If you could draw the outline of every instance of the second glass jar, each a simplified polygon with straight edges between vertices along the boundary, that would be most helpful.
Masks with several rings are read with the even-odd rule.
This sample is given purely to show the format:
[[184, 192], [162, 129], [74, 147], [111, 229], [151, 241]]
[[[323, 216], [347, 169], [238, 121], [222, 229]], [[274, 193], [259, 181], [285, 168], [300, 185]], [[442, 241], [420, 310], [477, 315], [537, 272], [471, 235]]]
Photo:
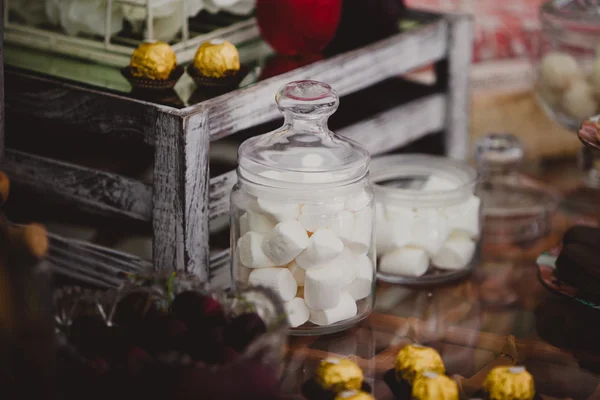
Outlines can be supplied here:
[[292, 334], [307, 335], [330, 333], [345, 329], [367, 316], [373, 307], [375, 283], [374, 219], [373, 194], [368, 179], [370, 157], [367, 150], [358, 143], [336, 135], [327, 128], [327, 119], [337, 108], [339, 100], [334, 90], [326, 84], [313, 81], [298, 81], [285, 85], [276, 96], [277, 103], [285, 118], [284, 125], [277, 130], [249, 139], [241, 145], [238, 154], [238, 181], [231, 194], [231, 239], [233, 280], [238, 285], [268, 286], [276, 291], [284, 303]]

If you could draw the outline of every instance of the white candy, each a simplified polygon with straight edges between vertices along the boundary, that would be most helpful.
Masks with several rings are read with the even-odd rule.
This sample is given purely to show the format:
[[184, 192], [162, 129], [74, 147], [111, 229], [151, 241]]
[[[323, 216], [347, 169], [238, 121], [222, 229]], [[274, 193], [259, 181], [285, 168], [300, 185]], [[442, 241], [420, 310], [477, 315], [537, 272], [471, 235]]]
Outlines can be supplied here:
[[429, 259], [426, 252], [419, 248], [406, 247], [384, 254], [381, 258], [378, 267], [379, 271], [387, 274], [407, 276], [418, 277], [426, 273], [429, 265]]
[[358, 310], [356, 303], [352, 297], [348, 292], [345, 291], [341, 293], [339, 302], [335, 307], [324, 310], [320, 310], [310, 309], [310, 322], [320, 326], [333, 324], [340, 321], [352, 318], [357, 315]]
[[347, 286], [355, 280], [358, 273], [358, 264], [357, 259], [349, 248], [344, 248], [342, 253], [328, 264], [336, 266], [342, 271], [342, 285]]
[[306, 270], [323, 266], [326, 263], [332, 260], [341, 254], [344, 249], [343, 242], [329, 229], [320, 229], [313, 233], [309, 239], [307, 248], [296, 257], [296, 263], [301, 267]]
[[338, 305], [343, 284], [343, 270], [337, 265], [331, 264], [321, 268], [308, 270], [305, 277], [304, 296], [306, 303], [311, 309], [322, 310], [332, 308]]
[[276, 265], [286, 265], [299, 255], [308, 245], [308, 236], [306, 232], [298, 221], [293, 220], [278, 223], [265, 238], [262, 244], [262, 249], [267, 257], [274, 261]]
[[255, 232], [248, 232], [238, 240], [238, 247], [241, 263], [245, 266], [251, 268], [260, 268], [277, 266], [277, 264], [270, 259], [263, 251], [262, 247], [264, 243], [264, 237], [262, 234]]
[[536, 89], [536, 93], [540, 96], [545, 103], [546, 104], [554, 109], [560, 106], [562, 96], [562, 92], [553, 90], [549, 87], [543, 84], [539, 84]]
[[432, 259], [432, 263], [439, 268], [454, 270], [465, 268], [471, 260], [474, 254], [476, 246], [475, 242], [467, 236], [459, 234], [453, 234], [445, 243], [441, 250]]
[[342, 211], [336, 215], [329, 226], [329, 227], [337, 237], [341, 239], [346, 244], [350, 242], [352, 238], [354, 230], [354, 213], [347, 211]]
[[252, 211], [247, 211], [247, 217], [248, 227], [250, 231], [252, 231], [265, 234], [270, 232], [274, 227], [276, 223], [271, 217]]
[[446, 178], [440, 177], [435, 175], [431, 175], [428, 179], [424, 185], [421, 190], [424, 191], [446, 191], [458, 188], [458, 186], [455, 182]]
[[561, 102], [562, 108], [572, 117], [579, 120], [583, 120], [594, 115], [598, 108], [598, 104], [594, 97], [593, 91], [590, 85], [583, 79], [580, 79], [573, 82], [564, 93]]
[[350, 197], [346, 200], [345, 208], [350, 211], [357, 212], [362, 210], [370, 204], [371, 198], [370, 194], [366, 191], [362, 191], [358, 194]]
[[[398, 248], [406, 246], [409, 242], [411, 238], [411, 231], [416, 214], [412, 209], [403, 207], [384, 206], [380, 204], [376, 210], [376, 239], [375, 241], [377, 254], [383, 254]], [[388, 208], [388, 212], [384, 211]]]
[[280, 296], [283, 301], [287, 301], [291, 300], [296, 296], [297, 290], [297, 284], [290, 271], [286, 268], [262, 268], [253, 270], [249, 277], [249, 284], [255, 286], [264, 286], [272, 289]]
[[293, 220], [297, 219], [300, 213], [300, 205], [292, 203], [284, 203], [280, 201], [261, 198], [257, 198], [257, 203], [259, 208], [263, 213], [271, 216], [277, 221], [282, 221]]
[[250, 229], [248, 221], [248, 212], [247, 212], [240, 216], [239, 221], [240, 237], [246, 234], [246, 233], [250, 231]]
[[422, 248], [427, 251], [430, 256], [437, 254], [448, 237], [450, 232], [447, 218], [442, 210], [434, 208], [422, 208], [417, 210], [415, 218], [410, 229], [410, 238], [407, 244], [412, 246]]
[[293, 261], [287, 265], [287, 267], [290, 271], [292, 274], [298, 285], [299, 286], [303, 286], [305, 281], [305, 270], [298, 265], [296, 261]]
[[285, 310], [288, 318], [288, 321], [291, 327], [297, 327], [307, 322], [310, 314], [310, 310], [305, 303], [304, 299], [297, 297], [293, 299], [284, 303]]
[[242, 283], [248, 283], [249, 277], [251, 273], [254, 269], [246, 267], [240, 263], [239, 263], [237, 267], [237, 280]]
[[481, 202], [479, 197], [472, 195], [466, 202], [453, 206], [447, 208], [445, 212], [448, 219], [448, 226], [451, 231], [458, 231], [463, 232], [473, 238], [479, 237], [480, 231], [480, 206]]
[[553, 90], [560, 91], [565, 90], [573, 80], [580, 76], [581, 72], [576, 60], [571, 56], [565, 53], [554, 52], [544, 56], [540, 63], [539, 71], [540, 77], [543, 83]]
[[302, 206], [300, 216], [298, 220], [307, 232], [314, 232], [320, 229], [329, 227], [334, 219], [335, 214], [343, 210], [345, 204], [339, 202], [337, 203], [333, 202], [328, 204], [320, 204], [316, 205], [308, 204]]
[[359, 300], [367, 297], [371, 294], [373, 278], [373, 267], [370, 259], [365, 255], [360, 255], [356, 257], [357, 269], [357, 277], [348, 285], [345, 288], [354, 300]]
[[366, 208], [361, 211], [354, 214], [353, 234], [348, 247], [354, 252], [358, 254], [363, 254], [367, 252], [371, 246], [374, 222], [373, 219], [373, 213], [370, 208]]

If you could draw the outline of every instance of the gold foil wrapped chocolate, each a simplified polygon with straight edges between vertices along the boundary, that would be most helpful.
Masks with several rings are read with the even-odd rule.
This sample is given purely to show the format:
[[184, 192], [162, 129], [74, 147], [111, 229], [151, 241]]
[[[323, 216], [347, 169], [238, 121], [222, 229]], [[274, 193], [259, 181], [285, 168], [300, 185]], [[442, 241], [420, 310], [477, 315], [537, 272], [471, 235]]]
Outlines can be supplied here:
[[448, 377], [431, 371], [427, 371], [415, 379], [412, 389], [412, 400], [459, 400], [459, 392], [457, 383]]
[[345, 358], [328, 358], [323, 360], [317, 369], [315, 379], [318, 385], [325, 390], [338, 393], [349, 390], [360, 390], [363, 382], [363, 372], [359, 366], [354, 362]]
[[216, 79], [229, 77], [234, 75], [241, 69], [239, 58], [239, 54], [237, 48], [230, 42], [223, 40], [212, 40], [202, 43], [199, 47], [195, 55], [193, 65], [196, 71], [202, 75], [209, 78], [216, 78]]
[[534, 398], [535, 392], [533, 377], [529, 374], [523, 366], [502, 366], [494, 368], [490, 371], [484, 383], [484, 390], [488, 399], [493, 400], [530, 400]]
[[345, 391], [340, 393], [336, 396], [334, 400], [375, 400], [375, 398], [370, 394], [362, 391], [352, 390], [348, 390], [350, 391]]
[[154, 80], [167, 80], [176, 67], [177, 62], [175, 53], [172, 49], [169, 44], [159, 41], [154, 42], [147, 42], [143, 43], [133, 52], [130, 63], [130, 72], [133, 77], [138, 78], [142, 78]]
[[426, 371], [434, 372], [442, 375], [445, 374], [445, 368], [441, 357], [435, 349], [428, 347], [417, 345], [408, 345], [399, 351], [396, 360], [395, 367], [396, 377], [399, 381], [402, 379], [412, 385], [415, 379]]

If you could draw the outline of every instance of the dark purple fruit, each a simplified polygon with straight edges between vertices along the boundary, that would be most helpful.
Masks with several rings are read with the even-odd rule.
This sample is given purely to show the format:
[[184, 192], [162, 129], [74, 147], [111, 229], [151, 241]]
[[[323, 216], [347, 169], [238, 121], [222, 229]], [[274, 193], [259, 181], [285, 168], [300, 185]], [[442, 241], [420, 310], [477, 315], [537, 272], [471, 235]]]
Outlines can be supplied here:
[[132, 375], [138, 375], [144, 371], [144, 369], [151, 365], [152, 361], [151, 357], [145, 350], [140, 347], [134, 347], [128, 352], [127, 357], [127, 364], [128, 372]]
[[69, 329], [69, 340], [77, 349], [85, 354], [97, 354], [100, 342], [104, 341], [103, 337], [107, 326], [103, 319], [99, 316], [91, 315], [77, 317], [72, 323]]
[[219, 302], [210, 296], [204, 295], [195, 291], [187, 291], [181, 293], [176, 296], [171, 306], [171, 310], [173, 317], [186, 323], [191, 330], [198, 330], [210, 325], [221, 325], [225, 323], [225, 317], [224, 312]]
[[196, 333], [190, 334], [187, 337], [186, 344], [182, 351], [188, 354], [196, 361], [201, 361], [212, 364], [216, 363], [220, 360], [223, 349], [225, 347], [224, 330], [222, 326], [208, 326]]
[[240, 353], [245, 349], [247, 345], [260, 335], [265, 333], [267, 329], [265, 324], [258, 314], [254, 313], [245, 313], [233, 318], [225, 328], [225, 343]]
[[114, 323], [121, 326], [129, 326], [138, 323], [144, 319], [157, 316], [159, 312], [151, 296], [146, 293], [130, 293], [118, 302], [113, 319]]
[[106, 359], [99, 357], [89, 360], [87, 364], [96, 374], [101, 375], [102, 375], [108, 372], [110, 368], [110, 365]]

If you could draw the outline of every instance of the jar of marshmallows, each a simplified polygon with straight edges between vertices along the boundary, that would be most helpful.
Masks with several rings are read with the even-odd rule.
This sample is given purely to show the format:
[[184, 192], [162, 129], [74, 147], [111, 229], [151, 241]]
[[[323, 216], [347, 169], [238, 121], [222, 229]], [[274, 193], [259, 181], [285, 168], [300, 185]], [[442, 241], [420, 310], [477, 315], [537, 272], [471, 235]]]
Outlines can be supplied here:
[[276, 96], [277, 105], [284, 116], [284, 125], [277, 130], [246, 140], [238, 150], [238, 180], [231, 193], [231, 243], [233, 280], [238, 285], [267, 286], [276, 291], [284, 303], [292, 334], [307, 335], [330, 333], [345, 329], [367, 316], [373, 307], [375, 286], [374, 207], [372, 190], [368, 179], [370, 156], [367, 150], [358, 143], [335, 134], [327, 128], [327, 119], [338, 109], [339, 97], [329, 85], [314, 81], [298, 81], [287, 84], [279, 90]]
[[418, 155], [388, 155], [373, 160], [371, 170], [376, 206], [376, 240], [378, 263], [378, 278], [383, 281], [400, 284], [437, 284], [462, 277], [470, 273], [477, 263], [479, 254], [482, 210], [480, 197], [475, 192], [478, 175], [475, 169], [465, 163], [442, 157], [416, 154]]

